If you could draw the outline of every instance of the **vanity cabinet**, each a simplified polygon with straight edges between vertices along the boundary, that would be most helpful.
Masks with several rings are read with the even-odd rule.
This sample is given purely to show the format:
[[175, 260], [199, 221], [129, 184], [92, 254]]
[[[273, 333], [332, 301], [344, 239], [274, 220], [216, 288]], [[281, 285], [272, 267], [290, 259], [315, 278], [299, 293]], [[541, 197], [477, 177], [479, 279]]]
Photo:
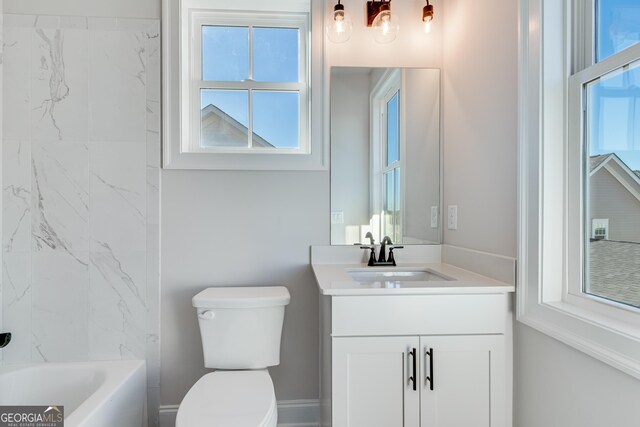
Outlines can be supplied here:
[[331, 358], [322, 362], [323, 376], [331, 375], [322, 382], [326, 390], [320, 392], [331, 404], [322, 425], [337, 427], [506, 427], [511, 425], [506, 407], [509, 377], [507, 373], [507, 342], [509, 311], [508, 294], [460, 295], [344, 296], [322, 296], [323, 354]]
[[379, 426], [430, 427], [490, 427], [500, 424], [491, 421], [491, 402], [501, 400], [499, 383], [505, 379], [500, 374], [500, 355], [503, 351], [503, 336], [481, 336], [357, 337], [335, 338], [333, 342], [333, 373], [334, 377], [333, 414], [334, 426], [365, 427]]

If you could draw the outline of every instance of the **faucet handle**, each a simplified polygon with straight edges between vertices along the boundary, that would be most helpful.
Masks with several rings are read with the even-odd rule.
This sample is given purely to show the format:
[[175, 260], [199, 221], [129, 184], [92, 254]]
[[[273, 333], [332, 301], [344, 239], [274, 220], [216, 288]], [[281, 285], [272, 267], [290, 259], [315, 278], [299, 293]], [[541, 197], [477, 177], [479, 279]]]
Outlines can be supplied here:
[[387, 262], [392, 263], [393, 266], [396, 266], [396, 263], [393, 252], [394, 249], [402, 249], [405, 247], [403, 246], [393, 246], [389, 247], [389, 252], [387, 260]]
[[369, 245], [365, 246], [360, 246], [361, 249], [366, 249], [370, 250], [370, 254], [368, 262], [368, 266], [373, 266], [375, 263], [375, 246], [373, 245]]

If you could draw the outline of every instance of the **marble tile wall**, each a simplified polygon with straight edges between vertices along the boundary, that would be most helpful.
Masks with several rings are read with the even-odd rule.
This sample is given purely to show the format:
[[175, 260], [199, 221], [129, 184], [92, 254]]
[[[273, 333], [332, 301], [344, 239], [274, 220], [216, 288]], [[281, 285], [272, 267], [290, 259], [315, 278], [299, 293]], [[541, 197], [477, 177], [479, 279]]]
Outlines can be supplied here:
[[158, 404], [159, 376], [159, 263], [160, 55], [159, 20], [148, 20], [42, 16], [4, 15], [2, 166], [2, 327], [13, 333], [13, 342], [2, 354], [4, 363], [31, 361], [65, 361], [121, 359], [146, 359], [148, 365], [149, 411], [152, 415]]

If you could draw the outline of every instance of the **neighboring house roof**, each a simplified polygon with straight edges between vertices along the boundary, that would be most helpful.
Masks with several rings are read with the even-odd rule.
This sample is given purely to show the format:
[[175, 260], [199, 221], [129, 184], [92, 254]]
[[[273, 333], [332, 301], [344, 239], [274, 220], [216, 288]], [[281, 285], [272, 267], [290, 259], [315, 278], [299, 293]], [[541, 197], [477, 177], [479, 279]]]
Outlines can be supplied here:
[[592, 176], [603, 169], [607, 170], [611, 175], [619, 181], [621, 185], [640, 201], [640, 174], [636, 171], [631, 170], [615, 153], [609, 153], [590, 157], [590, 176]]
[[[244, 125], [213, 104], [209, 104], [201, 110], [201, 122], [203, 125], [202, 134], [214, 136], [220, 134], [224, 134], [221, 144], [216, 144], [216, 141], [210, 138], [202, 142], [207, 146], [246, 146], [247, 142], [248, 128]], [[276, 148], [259, 135], [253, 132], [252, 144], [256, 147], [261, 147]]]
[[606, 154], [591, 156], [590, 159], [590, 171], [592, 172], [596, 169], [604, 162], [609, 159], [615, 154], [611, 153], [608, 153], [610, 154]]
[[640, 257], [640, 243], [605, 240], [590, 241], [590, 268], [589, 293], [616, 301], [623, 301], [628, 304], [640, 307], [640, 267], [639, 263]]

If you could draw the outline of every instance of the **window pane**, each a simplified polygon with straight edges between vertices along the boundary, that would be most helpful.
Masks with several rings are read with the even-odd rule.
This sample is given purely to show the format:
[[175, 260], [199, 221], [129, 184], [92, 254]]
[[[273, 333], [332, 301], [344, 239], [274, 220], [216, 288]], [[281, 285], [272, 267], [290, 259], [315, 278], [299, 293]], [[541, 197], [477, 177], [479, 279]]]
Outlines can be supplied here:
[[625, 70], [618, 70], [586, 85], [587, 107], [587, 151], [590, 157], [587, 166], [587, 204], [585, 223], [587, 236], [585, 283], [585, 292], [632, 306], [640, 307], [640, 88], [640, 68], [640, 63]]
[[249, 78], [249, 40], [247, 27], [202, 26], [202, 79], [210, 81], [241, 81]]
[[396, 243], [402, 243], [401, 222], [401, 188], [400, 167], [394, 168], [394, 178], [395, 182], [394, 199], [395, 210], [394, 217], [395, 228], [394, 229], [394, 235], [391, 240]]
[[387, 103], [387, 166], [399, 160], [399, 92], [396, 93]]
[[200, 143], [201, 147], [248, 147], [248, 92], [244, 90], [208, 90], [201, 90], [201, 134]]
[[394, 170], [392, 170], [383, 174], [384, 179], [383, 212], [383, 236], [389, 236], [393, 239], [394, 225], [395, 201]]
[[299, 40], [299, 30], [286, 28], [253, 28], [253, 76], [254, 80], [262, 82], [299, 82], [299, 50], [298, 46]]
[[299, 94], [295, 92], [253, 91], [252, 107], [253, 117], [253, 147], [259, 147], [286, 148], [299, 148]]
[[596, 0], [596, 60], [600, 61], [633, 45], [640, 41], [640, 1], [636, 0]]

